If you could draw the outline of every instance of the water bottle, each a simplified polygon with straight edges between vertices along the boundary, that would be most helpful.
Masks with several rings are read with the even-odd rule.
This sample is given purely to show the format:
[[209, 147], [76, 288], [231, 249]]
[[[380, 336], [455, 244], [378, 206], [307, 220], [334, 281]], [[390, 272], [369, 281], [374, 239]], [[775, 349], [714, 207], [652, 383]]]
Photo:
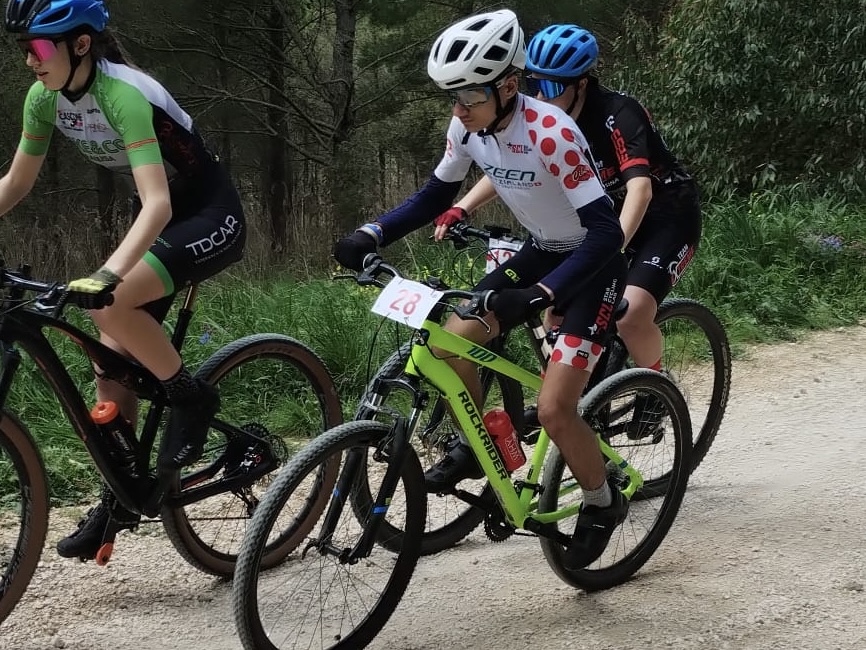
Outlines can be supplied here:
[[90, 414], [93, 421], [98, 427], [108, 441], [111, 449], [112, 455], [120, 468], [133, 478], [138, 478], [139, 474], [137, 470], [137, 441], [131, 423], [122, 416], [116, 403], [112, 401], [100, 401], [93, 408]]
[[509, 416], [506, 412], [500, 409], [493, 409], [484, 416], [483, 421], [497, 448], [507, 470], [511, 472], [522, 466], [526, 461], [526, 457], [519, 442], [517, 435]]

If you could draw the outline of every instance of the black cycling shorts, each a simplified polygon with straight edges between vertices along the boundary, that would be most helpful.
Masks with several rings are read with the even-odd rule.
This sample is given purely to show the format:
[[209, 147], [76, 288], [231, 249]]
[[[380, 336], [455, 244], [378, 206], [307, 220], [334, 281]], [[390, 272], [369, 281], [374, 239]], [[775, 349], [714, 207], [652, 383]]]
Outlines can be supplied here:
[[630, 262], [627, 284], [638, 286], [646, 290], [660, 303], [680, 279], [692, 260], [701, 236], [702, 220], [698, 194], [693, 182], [681, 183], [677, 189], [667, 193], [661, 200], [653, 200], [626, 251]]
[[[551, 360], [572, 365], [581, 369], [591, 372], [606, 342], [613, 320], [613, 312], [623, 295], [627, 271], [625, 255], [617, 254], [590, 277], [575, 280], [568, 288], [557, 293], [554, 313], [563, 317], [559, 335]], [[539, 281], [571, 255], [571, 252], [558, 253], [540, 250], [528, 241], [519, 252], [487, 276], [476, 286], [475, 290], [501, 290], [507, 288], [525, 288]]]
[[[197, 200], [185, 196], [182, 201], [172, 197], [172, 219], [143, 258], [157, 273], [162, 280], [166, 296], [143, 307], [160, 322], [164, 319], [177, 292], [186, 285], [200, 282], [215, 275], [242, 258], [246, 237], [246, 224], [243, 208], [237, 191], [227, 171], [218, 164], [208, 185], [209, 191]], [[133, 201], [133, 209], [135, 216], [141, 208], [140, 203]]]

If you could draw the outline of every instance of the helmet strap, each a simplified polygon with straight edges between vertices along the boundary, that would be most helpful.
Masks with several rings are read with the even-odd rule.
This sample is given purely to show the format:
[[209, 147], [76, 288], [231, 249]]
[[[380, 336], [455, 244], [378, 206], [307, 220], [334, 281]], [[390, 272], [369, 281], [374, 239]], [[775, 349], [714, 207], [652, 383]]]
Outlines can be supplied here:
[[60, 90], [64, 97], [71, 102], [76, 102], [84, 96], [89, 88], [90, 82], [84, 84], [81, 89], [74, 91], [70, 90], [70, 86], [77, 70], [85, 57], [79, 55], [75, 52], [73, 43], [76, 37], [67, 37], [65, 40], [69, 56], [70, 64], [70, 73], [64, 85]]
[[500, 100], [497, 87], [491, 86], [496, 104], [496, 118], [484, 129], [477, 132], [479, 136], [484, 137], [494, 134], [502, 120], [512, 113], [516, 105], [517, 97], [517, 93], [503, 106]]

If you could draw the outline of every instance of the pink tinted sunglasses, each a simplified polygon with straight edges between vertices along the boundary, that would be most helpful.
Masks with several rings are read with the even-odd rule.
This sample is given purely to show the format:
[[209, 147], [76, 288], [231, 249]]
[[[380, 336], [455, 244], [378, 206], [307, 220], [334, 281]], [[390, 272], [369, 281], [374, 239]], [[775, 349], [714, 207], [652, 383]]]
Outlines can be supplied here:
[[43, 62], [51, 58], [57, 51], [57, 43], [64, 39], [35, 38], [35, 39], [17, 40], [19, 46], [25, 54], [33, 54], [39, 62]]

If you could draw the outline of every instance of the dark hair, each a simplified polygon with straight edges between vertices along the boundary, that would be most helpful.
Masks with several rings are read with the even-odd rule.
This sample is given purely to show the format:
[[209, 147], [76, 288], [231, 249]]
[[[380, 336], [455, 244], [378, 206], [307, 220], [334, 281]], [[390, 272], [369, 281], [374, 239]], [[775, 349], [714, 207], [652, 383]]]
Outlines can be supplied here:
[[90, 51], [93, 58], [96, 61], [103, 59], [115, 63], [134, 66], [128, 54], [123, 47], [112, 29], [107, 28], [99, 33], [91, 30], [87, 32], [91, 37], [91, 46]]

